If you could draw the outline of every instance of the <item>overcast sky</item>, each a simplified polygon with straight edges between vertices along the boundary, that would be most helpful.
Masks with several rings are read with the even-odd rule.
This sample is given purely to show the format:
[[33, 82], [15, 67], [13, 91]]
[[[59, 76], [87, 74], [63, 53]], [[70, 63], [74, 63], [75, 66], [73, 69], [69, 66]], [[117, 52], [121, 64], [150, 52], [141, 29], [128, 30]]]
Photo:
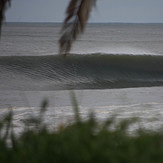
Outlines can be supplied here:
[[[97, 7], [91, 12], [91, 16], [90, 17], [89, 22], [120, 22], [143, 23], [163, 23], [163, 0], [97, 0]], [[6, 21], [11, 22], [62, 22], [64, 18], [65, 14], [65, 10], [69, 0], [12, 0], [12, 4], [11, 8], [7, 10], [6, 17]]]

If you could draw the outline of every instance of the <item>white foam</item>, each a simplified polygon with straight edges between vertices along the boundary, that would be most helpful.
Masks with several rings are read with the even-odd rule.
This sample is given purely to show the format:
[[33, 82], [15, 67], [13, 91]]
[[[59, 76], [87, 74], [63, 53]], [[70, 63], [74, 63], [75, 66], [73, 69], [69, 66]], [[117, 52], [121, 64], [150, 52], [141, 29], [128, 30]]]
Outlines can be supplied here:
[[117, 54], [125, 54], [132, 55], [130, 54], [135, 55], [144, 55], [148, 54], [147, 55], [151, 54], [152, 55], [153, 53], [147, 50], [133, 47], [122, 46], [119, 46], [115, 47], [111, 47], [99, 48], [98, 51], [102, 53], [106, 53]]
[[116, 44], [109, 45], [109, 43], [106, 47], [106, 45], [102, 46], [101, 44], [101, 46], [97, 46], [97, 48], [95, 45], [89, 46], [91, 47], [83, 48], [82, 51], [80, 47], [80, 49], [76, 48], [72, 49], [72, 51], [71, 52], [75, 54], [89, 54], [96, 53], [113, 54], [118, 54], [135, 55], [161, 55], [163, 54], [158, 54], [153, 52], [149, 50], [138, 47], [122, 45], [114, 45]]

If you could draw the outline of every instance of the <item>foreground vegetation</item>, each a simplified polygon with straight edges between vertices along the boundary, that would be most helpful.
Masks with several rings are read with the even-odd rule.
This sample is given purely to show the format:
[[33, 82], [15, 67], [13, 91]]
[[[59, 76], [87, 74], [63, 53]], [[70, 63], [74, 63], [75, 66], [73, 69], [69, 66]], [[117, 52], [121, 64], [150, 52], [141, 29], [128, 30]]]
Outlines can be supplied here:
[[110, 118], [102, 124], [95, 121], [93, 114], [90, 114], [88, 120], [82, 121], [78, 113], [78, 107], [75, 98], [73, 97], [74, 104], [75, 122], [66, 126], [62, 126], [58, 129], [53, 131], [49, 131], [47, 126], [43, 123], [43, 114], [47, 107], [47, 102], [45, 101], [43, 102], [39, 117], [35, 118], [31, 117], [25, 120], [25, 127], [23, 132], [18, 136], [15, 135], [13, 131], [12, 120], [12, 112], [6, 115], [0, 122], [0, 163], [11, 162], [20, 163], [53, 162], [59, 162], [57, 163], [66, 162], [78, 162], [91, 162], [96, 163], [103, 162], [118, 163], [122, 162], [127, 163], [151, 163], [149, 162], [159, 163], [163, 162], [163, 133], [151, 131], [152, 132], [146, 132], [140, 129], [135, 136], [130, 136], [126, 130], [133, 120], [125, 120], [121, 122], [114, 128], [112, 126], [115, 118]]

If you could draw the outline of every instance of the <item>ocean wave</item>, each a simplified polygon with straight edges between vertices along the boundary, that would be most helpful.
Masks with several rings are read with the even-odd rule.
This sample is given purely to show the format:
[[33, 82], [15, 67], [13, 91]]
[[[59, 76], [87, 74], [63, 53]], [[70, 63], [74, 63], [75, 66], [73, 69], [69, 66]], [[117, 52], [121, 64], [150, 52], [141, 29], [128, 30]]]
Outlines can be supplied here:
[[0, 57], [0, 89], [33, 90], [44, 90], [67, 89], [91, 89], [122, 88], [134, 87], [155, 86], [163, 86], [163, 56], [151, 55], [139, 55], [119, 54], [93, 53], [83, 55], [68, 54], [66, 58], [60, 55], [42, 56], [6, 56]]

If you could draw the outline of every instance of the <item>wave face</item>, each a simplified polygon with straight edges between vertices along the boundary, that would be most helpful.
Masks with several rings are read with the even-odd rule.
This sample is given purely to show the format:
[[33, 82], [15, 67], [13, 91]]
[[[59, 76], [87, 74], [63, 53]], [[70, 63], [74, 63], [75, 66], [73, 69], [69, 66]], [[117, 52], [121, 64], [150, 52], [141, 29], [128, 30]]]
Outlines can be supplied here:
[[96, 54], [79, 55], [71, 54], [64, 58], [58, 55], [52, 56], [6, 56], [0, 57], [0, 90], [53, 90], [76, 89], [102, 89], [121, 88], [138, 87], [142, 87], [163, 86], [163, 56], [141, 55], [118, 55], [106, 54], [94, 53]]

